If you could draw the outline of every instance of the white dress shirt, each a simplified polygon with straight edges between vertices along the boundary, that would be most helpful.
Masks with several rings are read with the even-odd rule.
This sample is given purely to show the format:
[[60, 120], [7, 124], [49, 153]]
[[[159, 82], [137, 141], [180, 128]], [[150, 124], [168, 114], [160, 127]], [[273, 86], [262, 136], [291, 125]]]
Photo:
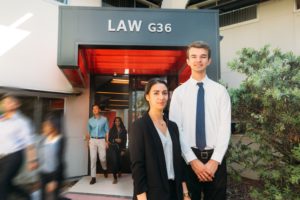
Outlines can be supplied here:
[[[225, 87], [218, 83], [210, 79], [206, 76], [202, 81], [205, 92], [205, 115], [206, 149], [214, 149], [211, 159], [221, 163], [227, 150], [231, 131], [231, 107], [230, 98]], [[174, 90], [171, 100], [169, 115], [170, 120], [176, 122], [178, 126], [180, 134], [180, 140], [183, 157], [187, 163], [197, 158], [191, 149], [191, 147], [196, 147], [196, 116], [197, 96], [198, 90], [197, 81], [191, 78]]]
[[1, 119], [0, 122], [0, 155], [5, 155], [13, 153], [26, 148], [28, 146], [33, 143], [32, 132], [31, 134], [32, 131], [29, 120], [19, 112], [16, 112], [11, 118], [7, 119]]

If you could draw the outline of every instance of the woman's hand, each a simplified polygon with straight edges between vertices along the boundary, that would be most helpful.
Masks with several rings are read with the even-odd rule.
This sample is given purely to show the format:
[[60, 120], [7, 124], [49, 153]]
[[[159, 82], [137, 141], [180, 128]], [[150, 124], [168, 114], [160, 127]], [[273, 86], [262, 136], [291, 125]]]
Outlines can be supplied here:
[[120, 138], [116, 138], [115, 141], [115, 142], [120, 143], [121, 143], [121, 139]]
[[144, 193], [142, 193], [138, 195], [137, 194], [137, 199], [140, 200], [147, 200], [147, 196], [145, 191]]
[[190, 195], [188, 191], [188, 189], [186, 183], [187, 182], [182, 182], [183, 196], [183, 200], [191, 200]]
[[183, 197], [183, 200], [191, 200], [190, 196], [185, 196], [187, 197]]
[[46, 189], [47, 193], [50, 193], [54, 191], [57, 187], [57, 182], [56, 181], [52, 181], [50, 182], [46, 185]]

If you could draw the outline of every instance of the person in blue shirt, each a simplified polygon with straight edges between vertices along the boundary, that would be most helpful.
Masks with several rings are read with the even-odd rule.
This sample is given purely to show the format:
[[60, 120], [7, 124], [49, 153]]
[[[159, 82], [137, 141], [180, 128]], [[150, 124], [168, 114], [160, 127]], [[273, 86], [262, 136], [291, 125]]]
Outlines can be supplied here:
[[54, 200], [61, 199], [59, 196], [60, 191], [64, 177], [64, 159], [63, 161], [65, 143], [65, 139], [62, 132], [62, 117], [61, 113], [57, 112], [50, 112], [46, 117], [43, 123], [43, 127], [42, 127], [44, 138], [41, 145], [40, 156], [39, 162], [40, 166], [41, 189], [42, 193], [42, 200], [49, 198], [50, 195]]
[[107, 118], [101, 115], [100, 112], [101, 110], [99, 106], [95, 104], [92, 108], [93, 116], [88, 121], [88, 133], [87, 138], [89, 142], [90, 156], [90, 168], [91, 174], [92, 180], [91, 178], [90, 184], [95, 184], [96, 182], [96, 170], [97, 152], [98, 152], [102, 168], [104, 171], [104, 175], [106, 179], [107, 177], [107, 169], [106, 154], [106, 150], [108, 147], [108, 137], [109, 127]]

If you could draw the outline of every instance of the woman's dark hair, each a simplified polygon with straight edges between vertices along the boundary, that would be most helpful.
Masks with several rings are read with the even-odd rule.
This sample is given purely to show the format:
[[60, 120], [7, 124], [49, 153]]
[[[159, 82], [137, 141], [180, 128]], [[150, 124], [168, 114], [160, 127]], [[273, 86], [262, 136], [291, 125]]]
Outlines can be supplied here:
[[158, 83], [163, 84], [168, 88], [167, 84], [164, 80], [157, 78], [153, 78], [149, 80], [145, 87], [144, 95], [145, 101], [146, 99], [146, 95], [148, 95], [153, 85], [158, 84]]
[[144, 99], [145, 99], [148, 105], [148, 108], [147, 113], [150, 109], [149, 102], [147, 101], [146, 96], [147, 95], [148, 95], [153, 85], [160, 83], [158, 84], [164, 84], [167, 88], [168, 89], [167, 83], [163, 80], [158, 78], [153, 78], [149, 80], [145, 87], [144, 95]]
[[122, 130], [126, 130], [126, 129], [123, 122], [121, 117], [115, 117], [113, 123], [113, 125], [111, 129], [112, 132], [117, 132], [117, 128], [115, 124], [116, 119], [119, 119], [120, 123], [120, 126]]
[[54, 111], [49, 113], [45, 116], [45, 120], [43, 121], [47, 121], [51, 123], [53, 127], [57, 130], [58, 134], [62, 134], [63, 128], [63, 120], [62, 113], [57, 111]]

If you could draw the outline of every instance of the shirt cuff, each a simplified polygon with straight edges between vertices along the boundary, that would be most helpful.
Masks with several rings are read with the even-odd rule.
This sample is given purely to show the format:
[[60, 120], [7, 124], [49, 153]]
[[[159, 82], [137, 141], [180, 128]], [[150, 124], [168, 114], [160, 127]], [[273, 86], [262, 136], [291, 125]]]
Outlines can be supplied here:
[[190, 151], [186, 152], [183, 157], [184, 157], [186, 163], [188, 164], [193, 160], [198, 159], [195, 155], [193, 151], [191, 149]]
[[220, 165], [221, 164], [223, 159], [223, 154], [219, 153], [215, 151], [214, 151], [210, 159], [213, 160], [217, 161]]

